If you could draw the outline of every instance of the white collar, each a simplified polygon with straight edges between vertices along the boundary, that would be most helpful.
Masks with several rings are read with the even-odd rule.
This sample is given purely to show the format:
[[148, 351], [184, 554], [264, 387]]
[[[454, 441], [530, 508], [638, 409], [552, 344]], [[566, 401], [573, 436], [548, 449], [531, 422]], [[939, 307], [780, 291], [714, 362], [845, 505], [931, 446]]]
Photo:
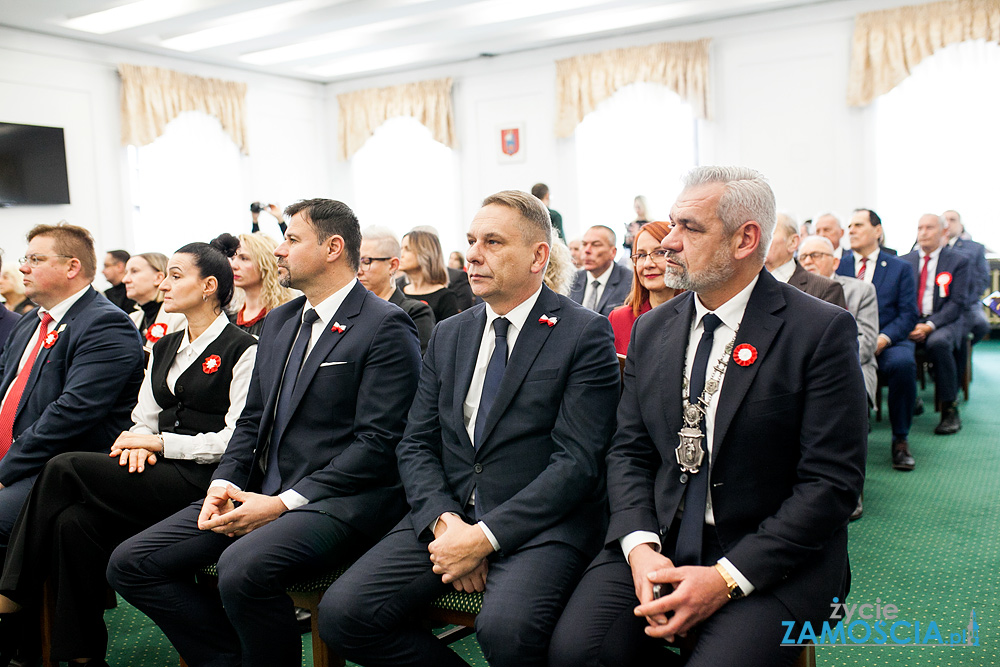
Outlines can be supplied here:
[[609, 266], [607, 270], [599, 276], [595, 278], [590, 276], [590, 272], [588, 271], [589, 282], [596, 280], [603, 286], [607, 283], [610, 276], [613, 271], [616, 263], [612, 261]]
[[[532, 295], [513, 308], [504, 316], [519, 333], [524, 327], [527, 318], [534, 306], [541, 292], [541, 285], [538, 290]], [[496, 313], [488, 303], [486, 305], [486, 332], [492, 327], [493, 321], [501, 316]]]
[[778, 267], [770, 273], [780, 282], [787, 283], [795, 270], [795, 261], [793, 257], [789, 261]]
[[183, 329], [182, 341], [178, 349], [178, 354], [190, 347], [193, 354], [197, 355], [202, 353], [223, 331], [230, 321], [224, 313], [221, 313], [194, 341], [189, 340], [188, 323], [185, 317], [185, 325]]
[[306, 306], [303, 310], [303, 314], [311, 308], [315, 310], [324, 326], [333, 319], [335, 315], [354, 286], [357, 282], [357, 278], [352, 278], [346, 285], [326, 298], [318, 304], [314, 305], [309, 302], [307, 297]]
[[759, 279], [758, 273], [749, 284], [726, 302], [713, 311], [709, 311], [702, 303], [699, 296], [695, 295], [695, 325], [700, 324], [705, 314], [712, 312], [731, 330], [736, 331], [743, 318], [750, 296]]
[[43, 314], [47, 312], [53, 320], [53, 324], [57, 324], [62, 320], [73, 305], [91, 288], [89, 284], [78, 292], [68, 297], [50, 309], [46, 309], [43, 307], [39, 307], [39, 318]]

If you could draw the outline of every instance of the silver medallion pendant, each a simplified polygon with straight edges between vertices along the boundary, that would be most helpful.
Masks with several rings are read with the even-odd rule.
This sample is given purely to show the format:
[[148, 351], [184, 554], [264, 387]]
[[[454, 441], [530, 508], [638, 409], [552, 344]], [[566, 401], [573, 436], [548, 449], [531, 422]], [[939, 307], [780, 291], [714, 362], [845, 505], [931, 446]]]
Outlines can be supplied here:
[[680, 441], [675, 450], [676, 459], [683, 472], [692, 473], [698, 473], [705, 454], [702, 444], [704, 436], [700, 428], [687, 425], [678, 432]]

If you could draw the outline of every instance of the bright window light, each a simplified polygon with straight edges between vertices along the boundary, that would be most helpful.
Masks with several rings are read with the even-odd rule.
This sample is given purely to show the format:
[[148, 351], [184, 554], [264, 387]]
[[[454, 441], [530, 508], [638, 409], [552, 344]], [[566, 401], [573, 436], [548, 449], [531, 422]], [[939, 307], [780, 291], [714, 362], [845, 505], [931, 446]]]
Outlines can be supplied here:
[[386, 226], [399, 237], [418, 225], [430, 225], [438, 230], [446, 257], [452, 250], [464, 250], [467, 220], [461, 220], [458, 161], [454, 151], [433, 139], [429, 129], [411, 117], [398, 117], [386, 121], [350, 160], [355, 193], [350, 202], [363, 228], [372, 225]]
[[207, 242], [222, 232], [237, 234], [250, 231], [249, 199], [244, 190], [244, 165], [239, 149], [222, 129], [218, 120], [201, 112], [192, 111], [183, 113], [169, 123], [164, 134], [149, 145], [129, 150], [133, 205], [134, 249], [136, 253], [155, 251], [169, 255], [184, 244], [195, 241]]
[[887, 244], [902, 254], [909, 251], [915, 238], [918, 218], [925, 213], [940, 213], [949, 209], [958, 210], [972, 238], [995, 250], [1000, 250], [1000, 228], [996, 224], [997, 157], [1000, 153], [1000, 126], [996, 121], [1000, 105], [1000, 45], [979, 40], [952, 45], [940, 50], [914, 68], [910, 77], [876, 101], [876, 145], [877, 211], [883, 220], [887, 235]]
[[649, 204], [649, 220], [666, 220], [672, 205], [681, 188], [680, 177], [696, 164], [696, 123], [691, 107], [675, 93], [660, 84], [636, 83], [621, 89], [586, 117], [575, 130], [580, 220], [576, 229], [566, 229], [569, 238], [579, 236], [591, 225], [604, 225], [613, 229], [618, 236], [619, 258], [625, 225], [635, 219], [633, 200], [638, 195], [646, 196]]
[[187, 14], [212, 5], [201, 0], [171, 0], [167, 2], [160, 0], [140, 0], [138, 1], [63, 21], [62, 26], [94, 34], [106, 34], [128, 29]]

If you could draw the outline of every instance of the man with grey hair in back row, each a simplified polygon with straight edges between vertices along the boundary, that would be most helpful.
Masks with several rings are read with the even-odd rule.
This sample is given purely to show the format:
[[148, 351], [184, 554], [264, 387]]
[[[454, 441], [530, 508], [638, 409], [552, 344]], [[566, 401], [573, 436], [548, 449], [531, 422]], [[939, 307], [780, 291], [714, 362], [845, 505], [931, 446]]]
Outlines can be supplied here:
[[846, 309], [847, 305], [842, 287], [834, 281], [809, 272], [796, 260], [795, 254], [799, 247], [800, 239], [797, 223], [788, 214], [778, 213], [772, 240], [765, 261], [766, 268], [776, 279], [815, 297]]
[[828, 617], [831, 599], [844, 599], [849, 579], [846, 523], [858, 500], [865, 466], [867, 411], [854, 318], [843, 309], [811, 297], [774, 279], [763, 265], [775, 219], [774, 195], [761, 173], [742, 167], [699, 167], [688, 174], [670, 215], [671, 231], [660, 243], [666, 252], [665, 283], [689, 291], [637, 319], [627, 355], [616, 432], [607, 457], [610, 522], [603, 551], [589, 567], [560, 619], [548, 653], [551, 667], [664, 664], [664, 642], [684, 636], [687, 667], [772, 667], [794, 663], [801, 649], [782, 646], [785, 636], [796, 642], [805, 621], [817, 627]]

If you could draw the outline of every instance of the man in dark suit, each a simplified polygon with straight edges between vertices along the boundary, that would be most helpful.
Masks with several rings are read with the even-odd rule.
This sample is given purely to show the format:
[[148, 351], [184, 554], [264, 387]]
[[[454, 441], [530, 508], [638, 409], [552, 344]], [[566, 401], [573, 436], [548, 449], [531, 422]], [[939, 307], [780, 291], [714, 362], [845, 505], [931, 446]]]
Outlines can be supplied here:
[[104, 259], [102, 272], [106, 280], [111, 284], [110, 288], [104, 291], [104, 295], [115, 305], [127, 313], [131, 313], [137, 304], [126, 296], [126, 286], [122, 282], [125, 275], [125, 266], [131, 256], [126, 250], [112, 250], [107, 252]]
[[550, 208], [550, 192], [548, 186], [543, 183], [536, 183], [531, 189], [531, 194], [539, 199], [549, 211], [552, 227], [558, 238], [565, 242], [566, 239], [561, 214]]
[[[291, 205], [284, 242], [276, 250], [282, 284], [300, 289], [304, 295], [270, 312], [265, 323], [245, 407], [203, 503], [199, 501], [120, 545], [112, 556], [107, 575], [114, 588], [157, 623], [190, 666], [289, 667], [300, 664], [301, 645], [292, 602], [285, 592], [289, 583], [315, 575], [372, 544], [407, 511], [393, 455], [419, 378], [419, 345], [413, 323], [403, 311], [372, 294], [356, 281], [362, 239], [356, 217], [344, 203], [316, 198]], [[193, 573], [218, 560], [219, 595], [193, 585]]]
[[955, 354], [964, 341], [967, 331], [963, 315], [968, 309], [969, 275], [969, 260], [967, 256], [948, 247], [945, 243], [947, 223], [944, 218], [935, 214], [925, 214], [918, 220], [917, 237], [918, 249], [901, 258], [910, 264], [917, 287], [917, 299], [920, 317], [908, 338], [926, 349], [927, 355], [934, 367], [934, 378], [937, 388], [937, 397], [941, 404], [941, 420], [934, 433], [945, 435], [957, 433], [961, 426], [957, 405], [958, 383]]
[[[0, 350], [1, 352], [6, 341], [18, 320], [22, 317], [20, 314], [15, 313], [7, 308], [2, 304], [0, 304]], [[0, 259], [0, 269], [2, 269], [2, 259]]]
[[36, 477], [49, 458], [66, 451], [106, 451], [122, 431], [128, 430], [143, 375], [143, 358], [139, 334], [127, 316], [90, 286], [96, 273], [94, 242], [88, 230], [61, 222], [57, 225], [39, 225], [27, 233], [28, 247], [20, 269], [24, 275], [25, 295], [39, 306], [17, 322], [0, 357], [0, 396], [4, 396], [0, 412], [0, 547], [6, 550], [7, 538]]
[[614, 231], [604, 226], [595, 226], [588, 229], [582, 239], [581, 259], [583, 268], [577, 273], [569, 295], [572, 300], [607, 317], [615, 307], [622, 305], [631, 290], [632, 282], [632, 272], [614, 261], [616, 252], [616, 239]]
[[[990, 325], [984, 313], [984, 307], [980, 300], [990, 289], [991, 282], [989, 265], [985, 256], [985, 247], [972, 239], [970, 235], [966, 232], [959, 213], [953, 210], [948, 210], [941, 215], [947, 223], [947, 242], [949, 247], [965, 254], [969, 259], [969, 306], [963, 316], [968, 331], [972, 333], [972, 342], [976, 343], [990, 333]], [[959, 368], [964, 369], [965, 352], [963, 347], [959, 355]]]
[[896, 470], [909, 471], [914, 469], [915, 461], [909, 449], [908, 436], [911, 427], [916, 396], [916, 367], [913, 341], [909, 340], [909, 335], [918, 321], [916, 282], [907, 263], [885, 251], [879, 245], [881, 221], [878, 215], [869, 209], [858, 209], [853, 212], [848, 230], [852, 252], [845, 252], [836, 273], [868, 282], [875, 286], [878, 299], [880, 330], [876, 349], [879, 371], [886, 379], [888, 390], [888, 409], [893, 436], [892, 451], [892, 465]]
[[402, 308], [410, 317], [416, 327], [420, 343], [421, 354], [425, 351], [435, 323], [435, 319], [432, 309], [424, 302], [408, 297], [396, 286], [395, 277], [399, 265], [400, 245], [394, 234], [388, 228], [372, 226], [364, 229], [361, 247], [361, 255], [358, 279], [365, 287], [381, 298]]
[[765, 259], [765, 266], [775, 279], [788, 284], [810, 295], [846, 309], [847, 303], [842, 286], [834, 281], [810, 272], [801, 266], [794, 256], [800, 243], [797, 224], [789, 215], [778, 213], [771, 244]]
[[604, 549], [585, 574], [559, 622], [549, 653], [552, 667], [656, 664], [647, 637], [669, 639], [684, 635], [693, 646], [687, 667], [737, 665], [741, 667], [791, 665], [798, 653], [780, 645], [787, 621], [820, 623], [829, 618], [831, 598], [845, 596], [848, 573], [846, 524], [860, 493], [865, 459], [866, 403], [853, 318], [846, 310], [821, 302], [775, 280], [762, 266], [775, 215], [773, 193], [759, 172], [740, 167], [701, 167], [690, 172], [671, 213], [672, 232], [661, 241], [667, 254], [666, 284], [689, 291], [637, 320], [628, 351], [616, 434], [607, 458], [611, 518]]
[[398, 452], [399, 467], [411, 513], [328, 590], [320, 607], [321, 635], [336, 653], [368, 667], [413, 665], [460, 666], [466, 663], [432, 634], [411, 623], [410, 614], [451, 588], [486, 592], [476, 622], [477, 637], [491, 666], [544, 665], [550, 632], [580, 573], [601, 544], [605, 502], [603, 458], [614, 424], [614, 410], [620, 382], [609, 321], [542, 286], [552, 235], [548, 214], [536, 197], [510, 190], [487, 197], [469, 229], [469, 282], [486, 303], [438, 324], [426, 353], [419, 387]]

